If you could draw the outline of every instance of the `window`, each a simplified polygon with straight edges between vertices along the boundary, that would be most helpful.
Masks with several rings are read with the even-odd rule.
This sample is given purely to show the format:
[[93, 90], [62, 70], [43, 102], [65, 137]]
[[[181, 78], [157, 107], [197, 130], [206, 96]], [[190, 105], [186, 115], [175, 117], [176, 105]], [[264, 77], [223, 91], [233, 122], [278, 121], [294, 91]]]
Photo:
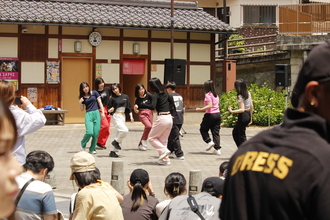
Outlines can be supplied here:
[[276, 6], [243, 6], [243, 21], [244, 25], [276, 25]]

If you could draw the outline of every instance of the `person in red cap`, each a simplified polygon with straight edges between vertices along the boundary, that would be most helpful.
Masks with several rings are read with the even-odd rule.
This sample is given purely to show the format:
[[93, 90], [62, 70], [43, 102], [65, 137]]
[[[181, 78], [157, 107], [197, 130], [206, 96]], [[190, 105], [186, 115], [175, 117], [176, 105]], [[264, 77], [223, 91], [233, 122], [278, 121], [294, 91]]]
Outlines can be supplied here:
[[330, 218], [330, 168], [329, 164], [330, 152], [330, 116], [329, 112], [330, 106], [330, 42], [325, 43], [317, 46], [310, 52], [299, 73], [291, 101], [294, 108], [289, 108], [285, 111], [283, 123], [269, 130], [262, 132], [242, 144], [235, 154], [230, 159], [219, 216], [223, 220], [270, 220], [279, 219], [283, 220], [300, 219], [326, 220]]

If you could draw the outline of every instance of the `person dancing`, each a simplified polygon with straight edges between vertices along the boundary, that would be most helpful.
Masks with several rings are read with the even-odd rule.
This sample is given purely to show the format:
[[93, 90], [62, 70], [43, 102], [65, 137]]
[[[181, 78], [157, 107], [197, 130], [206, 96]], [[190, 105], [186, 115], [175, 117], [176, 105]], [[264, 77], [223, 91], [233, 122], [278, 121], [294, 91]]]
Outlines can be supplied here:
[[146, 91], [146, 90], [143, 84], [140, 83], [136, 85], [135, 90], [135, 94], [136, 100], [135, 98], [134, 112], [137, 113], [142, 124], [145, 126], [144, 131], [138, 145], [138, 149], [145, 151], [147, 147], [147, 142], [148, 136], [152, 127], [153, 119], [153, 114], [152, 110], [145, 108], [141, 108], [140, 105], [142, 103], [151, 104], [152, 95]]
[[[103, 110], [105, 114], [105, 118], [101, 121], [101, 126], [100, 131], [98, 136], [97, 145], [99, 147], [102, 149], [106, 149], [106, 143], [110, 134], [110, 129], [111, 115], [108, 111], [108, 105], [111, 95], [111, 90], [109, 87], [105, 87], [105, 83], [102, 77], [97, 77], [94, 82], [94, 83], [96, 90], [99, 94], [100, 95], [103, 106]], [[100, 113], [102, 113], [102, 109], [99, 109]]]
[[232, 110], [232, 106], [228, 107], [229, 112], [234, 113], [238, 113], [238, 120], [232, 132], [232, 135], [237, 147], [239, 147], [245, 140], [246, 142], [246, 127], [250, 124], [252, 123], [253, 105], [250, 92], [247, 90], [247, 86], [243, 79], [237, 79], [234, 84], [235, 89], [237, 92], [238, 105], [239, 109], [235, 110]]
[[[215, 86], [213, 81], [212, 80], [208, 80], [204, 82], [204, 87], [205, 95], [204, 104], [205, 106], [201, 108], [196, 108], [196, 111], [205, 111], [205, 113], [201, 124], [200, 125], [200, 132], [205, 143], [206, 142], [207, 143], [206, 150], [207, 151], [214, 147], [215, 150], [214, 150], [213, 154], [220, 155], [221, 155], [220, 147], [220, 134], [219, 136], [221, 119], [219, 107], [219, 97], [217, 93], [215, 91]], [[213, 137], [213, 142], [210, 137], [208, 132], [210, 129]]]
[[148, 137], [148, 140], [152, 146], [156, 149], [159, 155], [158, 164], [161, 165], [170, 165], [169, 153], [170, 155], [171, 151], [166, 148], [168, 137], [172, 128], [173, 122], [171, 112], [174, 116], [175, 112], [175, 108], [174, 103], [172, 96], [169, 96], [167, 92], [166, 93], [162, 84], [158, 78], [154, 77], [149, 80], [149, 85], [152, 91], [153, 91], [151, 104], [141, 103], [141, 108], [147, 108], [152, 110], [156, 109], [157, 113], [157, 117], [155, 122], [152, 127]]
[[116, 128], [117, 132], [116, 136], [113, 141], [112, 144], [111, 150], [109, 154], [110, 157], [118, 157], [118, 156], [115, 151], [121, 150], [121, 146], [120, 145], [127, 134], [129, 130], [128, 129], [125, 123], [126, 118], [125, 113], [129, 113], [130, 119], [130, 120], [133, 124], [134, 121], [129, 97], [121, 92], [121, 88], [119, 84], [115, 83], [111, 85], [112, 97], [110, 100], [109, 105], [109, 112], [113, 114], [113, 123]]
[[[94, 90], [95, 91], [90, 91], [90, 88], [88, 83], [83, 81], [80, 85], [79, 90], [80, 93], [79, 97], [80, 109], [82, 112], [86, 108], [85, 120], [85, 124], [86, 132], [81, 142], [81, 150], [85, 150], [87, 142], [88, 142], [92, 136], [92, 139], [91, 144], [89, 149], [89, 153], [97, 154], [95, 148], [100, 129], [100, 123], [102, 118], [102, 121], [105, 117], [105, 115], [103, 105], [100, 97], [98, 92]], [[100, 114], [98, 109], [101, 109], [101, 117], [100, 119]]]

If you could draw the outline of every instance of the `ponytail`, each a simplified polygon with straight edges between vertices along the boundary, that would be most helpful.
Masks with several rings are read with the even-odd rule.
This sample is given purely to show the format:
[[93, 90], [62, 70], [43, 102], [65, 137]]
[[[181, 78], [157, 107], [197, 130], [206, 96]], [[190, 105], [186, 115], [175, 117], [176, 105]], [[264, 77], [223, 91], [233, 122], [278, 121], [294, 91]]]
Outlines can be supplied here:
[[147, 200], [147, 196], [143, 187], [139, 181], [134, 185], [133, 189], [131, 199], [133, 202], [131, 209], [131, 212], [135, 212], [136, 211], [144, 204], [144, 200]]

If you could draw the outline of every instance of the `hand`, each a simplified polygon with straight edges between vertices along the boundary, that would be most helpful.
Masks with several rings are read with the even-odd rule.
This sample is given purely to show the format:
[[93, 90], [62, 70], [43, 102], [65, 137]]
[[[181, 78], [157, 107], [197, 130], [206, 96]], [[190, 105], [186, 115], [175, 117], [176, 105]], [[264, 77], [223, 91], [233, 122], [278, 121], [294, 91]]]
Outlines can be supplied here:
[[29, 106], [27, 105], [32, 104], [28, 98], [24, 96], [21, 96], [21, 101], [24, 108], [26, 108], [26, 106]]
[[154, 194], [154, 192], [150, 179], [148, 183], [148, 188], [147, 189], [149, 194]]
[[201, 108], [196, 108], [196, 111], [201, 111]]
[[138, 106], [139, 105], [134, 105], [133, 110], [134, 108], [134, 112], [138, 114], [139, 113]]
[[134, 118], [132, 116], [130, 119], [131, 123], [135, 122], [134, 121]]
[[128, 179], [127, 184], [127, 185], [130, 191], [130, 193], [133, 191], [133, 187]]
[[79, 102], [81, 105], [84, 100], [82, 97], [81, 97], [79, 100]]
[[231, 104], [228, 108], [229, 112], [233, 113]]
[[253, 123], [252, 116], [251, 119], [248, 125], [251, 125]]
[[101, 118], [102, 120], [106, 118], [104, 112], [101, 113]]
[[115, 110], [114, 109], [113, 107], [109, 109], [108, 112], [111, 113]]

